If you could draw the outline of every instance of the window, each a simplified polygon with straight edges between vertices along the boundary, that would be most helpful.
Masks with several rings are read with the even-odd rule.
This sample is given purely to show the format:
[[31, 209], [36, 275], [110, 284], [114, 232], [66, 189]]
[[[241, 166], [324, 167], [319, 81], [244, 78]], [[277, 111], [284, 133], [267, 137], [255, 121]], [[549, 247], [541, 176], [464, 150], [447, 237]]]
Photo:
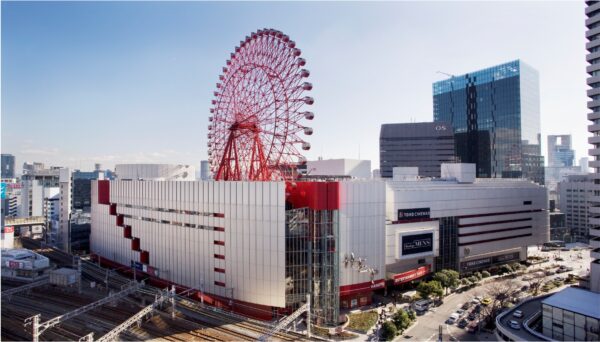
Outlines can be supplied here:
[[524, 201], [523, 204], [526, 205], [531, 205], [532, 203], [532, 201]]

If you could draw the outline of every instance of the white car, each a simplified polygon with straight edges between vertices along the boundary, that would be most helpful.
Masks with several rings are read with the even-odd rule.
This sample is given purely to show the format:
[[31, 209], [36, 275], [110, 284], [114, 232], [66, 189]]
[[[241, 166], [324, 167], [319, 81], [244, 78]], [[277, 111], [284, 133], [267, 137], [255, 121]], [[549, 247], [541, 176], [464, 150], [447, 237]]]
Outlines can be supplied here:
[[520, 330], [520, 325], [517, 321], [513, 320], [510, 320], [508, 323], [511, 328], [516, 330]]
[[523, 316], [523, 312], [521, 310], [518, 310], [514, 311], [512, 315], [517, 318], [522, 318]]
[[455, 323], [459, 318], [460, 316], [456, 313], [452, 313], [448, 319], [447, 319], [446, 323], [451, 325]]

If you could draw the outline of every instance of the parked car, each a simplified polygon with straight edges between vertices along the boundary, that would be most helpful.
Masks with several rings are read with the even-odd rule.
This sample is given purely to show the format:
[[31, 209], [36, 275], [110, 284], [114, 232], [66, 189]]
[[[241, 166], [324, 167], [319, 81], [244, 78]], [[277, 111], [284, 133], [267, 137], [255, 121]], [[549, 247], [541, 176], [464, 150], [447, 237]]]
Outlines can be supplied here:
[[520, 310], [515, 310], [512, 315], [515, 317], [520, 318], [524, 317], [523, 316], [523, 312]]
[[467, 302], [463, 304], [461, 308], [464, 310], [466, 310], [470, 308], [473, 304], [472, 302]]
[[520, 325], [517, 321], [513, 320], [510, 320], [508, 323], [509, 327], [511, 327], [513, 329], [518, 330], [520, 329]]
[[523, 287], [522, 285], [521, 291], [526, 291], [530, 288], [529, 287], [528, 285], [524, 285]]
[[466, 327], [467, 332], [472, 333], [476, 333], [477, 331], [477, 325], [478, 327], [477, 323], [473, 322], [467, 326], [467, 329]]
[[451, 325], [455, 323], [458, 320], [459, 316], [458, 314], [454, 313], [452, 314], [451, 314], [449, 318], [446, 320], [446, 324], [450, 324]]
[[473, 312], [477, 314], [481, 312], [481, 304], [479, 304], [475, 306], [472, 312]]
[[457, 325], [458, 325], [459, 328], [464, 328], [468, 325], [468, 321], [465, 319], [463, 319], [459, 321]]
[[472, 312], [468, 315], [467, 319], [471, 321], [475, 320], [477, 318], [478, 314], [474, 312]]
[[486, 306], [491, 304], [492, 303], [492, 299], [488, 297], [487, 297], [482, 300], [481, 299], [481, 304]]
[[455, 312], [459, 315], [459, 317], [463, 315], [464, 315], [465, 311], [466, 310], [460, 309]]
[[549, 270], [545, 272], [546, 277], [547, 276], [553, 275], [557, 272], [550, 270]]

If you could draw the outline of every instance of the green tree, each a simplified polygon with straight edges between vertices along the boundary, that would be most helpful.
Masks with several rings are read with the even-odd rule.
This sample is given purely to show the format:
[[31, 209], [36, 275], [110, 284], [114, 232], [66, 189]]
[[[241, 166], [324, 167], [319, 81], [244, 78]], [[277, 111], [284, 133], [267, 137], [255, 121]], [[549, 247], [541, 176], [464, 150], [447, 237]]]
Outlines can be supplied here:
[[435, 280], [427, 282], [423, 281], [419, 283], [417, 287], [417, 291], [423, 298], [427, 298], [434, 297], [442, 298], [444, 294], [444, 290], [440, 282]]
[[390, 322], [391, 321], [386, 321], [382, 326], [381, 332], [381, 336], [384, 340], [389, 341], [393, 340], [397, 333], [397, 329], [394, 323]]
[[458, 287], [460, 283], [459, 274], [457, 271], [446, 269], [442, 270], [434, 274], [433, 279], [439, 282], [447, 292], [447, 288], [454, 288]]
[[410, 318], [408, 314], [405, 310], [401, 310], [397, 312], [393, 316], [392, 320], [398, 331], [401, 335], [410, 325], [412, 320]]

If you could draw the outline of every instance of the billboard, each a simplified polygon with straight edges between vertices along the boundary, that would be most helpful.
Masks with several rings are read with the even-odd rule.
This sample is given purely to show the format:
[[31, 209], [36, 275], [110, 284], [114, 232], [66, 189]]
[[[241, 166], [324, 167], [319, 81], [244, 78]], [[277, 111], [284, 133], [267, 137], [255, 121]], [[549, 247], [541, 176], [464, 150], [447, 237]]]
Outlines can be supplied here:
[[402, 256], [425, 253], [433, 251], [433, 234], [431, 231], [426, 233], [417, 234], [409, 235], [402, 235], [400, 239], [401, 239], [401, 254]]
[[413, 208], [411, 209], [398, 209], [398, 219], [396, 219], [400, 222], [405, 221], [409, 221], [419, 219], [429, 219], [430, 217], [430, 208]]

